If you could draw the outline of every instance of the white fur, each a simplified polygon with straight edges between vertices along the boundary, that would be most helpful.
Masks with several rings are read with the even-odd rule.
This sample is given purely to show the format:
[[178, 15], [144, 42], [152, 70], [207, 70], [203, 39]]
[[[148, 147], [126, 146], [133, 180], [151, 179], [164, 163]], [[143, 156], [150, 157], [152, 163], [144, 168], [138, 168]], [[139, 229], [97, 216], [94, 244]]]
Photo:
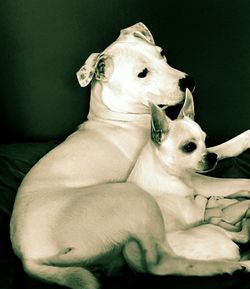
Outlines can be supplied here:
[[[90, 257], [105, 252], [107, 248], [114, 248], [116, 243], [123, 244], [132, 232], [139, 230], [137, 236], [147, 249], [151, 257], [145, 257], [149, 264], [157, 254], [154, 242], [161, 238], [161, 216], [154, 201], [146, 201], [148, 208], [155, 212], [155, 219], [150, 220], [146, 218], [144, 202], [134, 201], [144, 197], [145, 192], [138, 188], [125, 185], [129, 192], [135, 192], [135, 197], [128, 200], [126, 193], [121, 192], [116, 204], [123, 203], [126, 208], [130, 203], [130, 209], [124, 214], [123, 209], [111, 223], [107, 216], [110, 202], [113, 198], [117, 187], [109, 187], [110, 195], [106, 194], [106, 199], [103, 203], [99, 197], [99, 192], [107, 188], [100, 185], [99, 190], [88, 186], [112, 182], [122, 182], [126, 180], [135, 162], [140, 151], [148, 139], [150, 124], [149, 101], [159, 104], [173, 105], [183, 100], [184, 94], [179, 90], [178, 81], [186, 75], [170, 67], [160, 53], [160, 48], [154, 44], [153, 37], [149, 31], [141, 22], [131, 27], [122, 30], [118, 39], [101, 53], [93, 53], [77, 74], [79, 82], [83, 86], [87, 85], [93, 77], [91, 92], [90, 109], [87, 121], [82, 124], [77, 131], [72, 134], [62, 143], [41, 159], [31, 170], [24, 179], [18, 191], [11, 221], [11, 238], [14, 250], [24, 264], [24, 268], [28, 273], [41, 279], [65, 285], [72, 288], [83, 288], [90, 289], [97, 288], [97, 282], [91, 273], [85, 269], [77, 267], [80, 259], [84, 264], [94, 260], [85, 260]], [[100, 232], [102, 245], [94, 243], [94, 239], [85, 232]], [[150, 70], [147, 79], [136, 77], [146, 66]], [[241, 180], [234, 182], [237, 189], [244, 189], [248, 184]], [[150, 233], [152, 227], [156, 224], [160, 224], [157, 228], [159, 236], [155, 236]], [[101, 212], [102, 216], [100, 223], [93, 221]], [[66, 255], [70, 258], [64, 265], [61, 257]], [[105, 64], [105, 72], [99, 66], [102, 60]], [[120, 236], [120, 229], [130, 233]], [[131, 215], [130, 210], [137, 213], [136, 219]], [[111, 228], [119, 223], [116, 233]], [[82, 211], [84, 207], [93, 208], [92, 210]], [[91, 250], [89, 244], [97, 244]], [[214, 272], [212, 265], [208, 273]], [[71, 252], [78, 252], [78, 255], [71, 255]], [[232, 266], [229, 271], [234, 270], [236, 266]], [[130, 242], [129, 248], [135, 246]], [[192, 268], [186, 272], [193, 273]], [[71, 248], [81, 248], [76, 251]], [[85, 200], [86, 193], [89, 197]]]
[[[82, 86], [90, 81], [97, 64], [93, 63], [105, 55], [106, 66], [105, 77], [100, 74], [95, 76], [92, 83], [89, 119], [81, 125], [78, 130], [71, 135], [62, 143], [42, 158], [25, 177], [18, 191], [11, 221], [11, 239], [15, 253], [20, 257], [27, 273], [42, 279], [75, 288], [97, 288], [98, 284], [92, 274], [85, 269], [80, 269], [78, 263], [82, 263], [86, 267], [88, 263], [93, 263], [98, 256], [114, 250], [132, 238], [138, 241], [148, 253], [145, 258], [147, 263], [154, 263], [157, 257], [156, 243], [163, 238], [164, 227], [161, 221], [161, 214], [153, 199], [142, 190], [129, 184], [100, 185], [109, 182], [121, 182], [126, 180], [142, 147], [148, 138], [150, 123], [149, 101], [168, 105], [180, 102], [184, 96], [178, 85], [179, 79], [185, 77], [184, 73], [170, 67], [160, 53], [161, 48], [155, 45], [149, 34], [144, 40], [144, 33], [151, 34], [142, 23], [121, 31], [119, 38], [100, 55], [92, 54], [77, 76]], [[151, 70], [147, 80], [136, 77], [146, 65]], [[148, 209], [154, 216], [148, 217]], [[112, 263], [106, 260], [106, 267]], [[78, 279], [79, 284], [75, 284], [74, 279]], [[110, 216], [110, 210], [116, 214]], [[122, 258], [117, 255], [114, 259]]]
[[[162, 212], [164, 218], [166, 231], [166, 240], [174, 254], [178, 256], [196, 260], [225, 260], [240, 261], [240, 255], [239, 248], [232, 240], [241, 241], [242, 236], [237, 237], [237, 233], [227, 231], [215, 225], [204, 223], [205, 211], [208, 200], [206, 197], [197, 194], [193, 185], [192, 176], [196, 170], [201, 171], [206, 170], [206, 163], [204, 160], [208, 153], [205, 144], [205, 134], [201, 129], [198, 124], [189, 118], [184, 116], [183, 118], [172, 121], [166, 117], [160, 109], [155, 107], [153, 111], [153, 119], [152, 130], [156, 122], [158, 126], [155, 132], [160, 131], [161, 138], [154, 141], [150, 140], [143, 149], [128, 179], [128, 181], [137, 185], [154, 196]], [[242, 210], [242, 216], [249, 210], [250, 204], [249, 200], [239, 203], [234, 203], [230, 209], [237, 214], [237, 210]], [[193, 152], [189, 153], [183, 152], [182, 147], [191, 141], [196, 144], [197, 148]], [[189, 107], [192, 106], [192, 101], [185, 101], [182, 114], [185, 115], [185, 110], [190, 111]], [[245, 234], [245, 239], [250, 238], [246, 228], [240, 233]], [[187, 98], [192, 98], [191, 94], [187, 92]], [[250, 269], [250, 260], [248, 264], [248, 269]], [[225, 210], [229, 210], [228, 204]]]

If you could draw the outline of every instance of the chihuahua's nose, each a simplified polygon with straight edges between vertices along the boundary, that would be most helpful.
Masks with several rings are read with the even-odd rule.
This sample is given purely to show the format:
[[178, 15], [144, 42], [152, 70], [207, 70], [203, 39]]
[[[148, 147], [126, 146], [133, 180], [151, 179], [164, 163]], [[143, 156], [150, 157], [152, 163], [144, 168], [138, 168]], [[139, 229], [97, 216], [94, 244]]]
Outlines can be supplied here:
[[185, 76], [185, 77], [179, 80], [179, 86], [182, 91], [185, 92], [187, 88], [192, 92], [194, 91], [195, 87], [195, 82], [194, 78], [188, 75]]
[[216, 164], [218, 156], [216, 155], [218, 154], [212, 153], [208, 153], [206, 156], [206, 160], [210, 168], [211, 167], [212, 167]]

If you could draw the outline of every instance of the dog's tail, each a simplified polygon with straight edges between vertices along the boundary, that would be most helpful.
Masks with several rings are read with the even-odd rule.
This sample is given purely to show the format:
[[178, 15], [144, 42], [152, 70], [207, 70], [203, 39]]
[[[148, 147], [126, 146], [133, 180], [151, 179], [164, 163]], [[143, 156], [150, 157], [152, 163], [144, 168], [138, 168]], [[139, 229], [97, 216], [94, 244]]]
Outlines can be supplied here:
[[157, 241], [153, 239], [148, 236], [140, 236], [141, 238], [132, 239], [128, 241], [125, 245], [123, 249], [123, 255], [127, 263], [131, 269], [137, 272], [143, 273], [146, 272], [151, 272], [150, 268], [152, 267], [150, 266], [157, 266], [158, 262], [160, 258], [160, 254], [162, 253], [160, 249], [160, 245]]
[[54, 262], [47, 262], [39, 260], [31, 259], [24, 259], [23, 262], [24, 270], [30, 275], [45, 282], [54, 283], [74, 289], [96, 289], [100, 288], [99, 284], [95, 276], [91, 272], [86, 269], [79, 266], [79, 267], [72, 265], [70, 266], [66, 264], [55, 265]]

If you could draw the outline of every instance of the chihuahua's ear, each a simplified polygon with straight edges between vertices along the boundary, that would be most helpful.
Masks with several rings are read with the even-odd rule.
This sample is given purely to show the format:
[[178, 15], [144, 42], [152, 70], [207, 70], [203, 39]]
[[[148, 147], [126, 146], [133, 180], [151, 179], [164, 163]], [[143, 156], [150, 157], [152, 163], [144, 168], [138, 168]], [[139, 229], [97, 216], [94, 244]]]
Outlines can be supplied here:
[[81, 87], [84, 87], [88, 85], [91, 81], [94, 76], [96, 80], [98, 80], [107, 81], [113, 70], [113, 66], [111, 57], [103, 53], [92, 53], [88, 58], [84, 64], [79, 70], [76, 74], [77, 74], [77, 78], [79, 83]]
[[163, 110], [156, 105], [155, 104], [151, 104], [151, 138], [153, 142], [159, 145], [159, 143], [160, 145], [164, 135], [168, 132], [170, 123], [171, 121], [165, 114]]
[[184, 118], [185, 116], [191, 118], [193, 121], [194, 119], [195, 114], [194, 107], [194, 103], [192, 94], [188, 88], [186, 90], [185, 96], [185, 100], [182, 108], [177, 118], [180, 119]]

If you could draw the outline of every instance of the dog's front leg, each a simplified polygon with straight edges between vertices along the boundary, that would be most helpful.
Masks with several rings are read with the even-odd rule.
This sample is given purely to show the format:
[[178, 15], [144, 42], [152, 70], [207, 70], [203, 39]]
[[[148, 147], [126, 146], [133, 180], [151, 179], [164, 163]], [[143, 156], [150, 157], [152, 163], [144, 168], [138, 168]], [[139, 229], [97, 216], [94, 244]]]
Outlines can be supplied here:
[[198, 174], [194, 174], [192, 178], [193, 185], [195, 189], [196, 193], [207, 197], [214, 196], [223, 196], [221, 197], [229, 196], [234, 194], [236, 196], [237, 194], [235, 193], [239, 192], [238, 198], [239, 197], [242, 191], [244, 193], [244, 197], [247, 197], [246, 196], [245, 192], [250, 191], [250, 179], [244, 179], [222, 178], [216, 178]]
[[236, 156], [240, 154], [249, 148], [250, 148], [250, 129], [249, 129], [235, 137], [219, 145], [208, 148], [208, 151], [211, 152], [215, 153], [218, 155], [218, 159], [222, 159]]

